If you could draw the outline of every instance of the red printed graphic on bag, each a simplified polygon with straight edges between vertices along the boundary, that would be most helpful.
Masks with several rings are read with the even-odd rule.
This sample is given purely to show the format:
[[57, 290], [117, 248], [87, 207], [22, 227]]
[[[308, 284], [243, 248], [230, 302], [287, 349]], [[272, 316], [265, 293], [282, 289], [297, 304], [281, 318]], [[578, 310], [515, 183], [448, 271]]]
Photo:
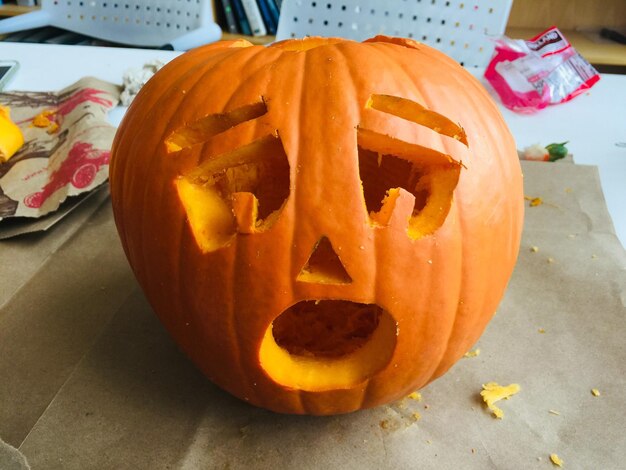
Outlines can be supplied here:
[[494, 88], [507, 108], [524, 113], [532, 113], [547, 106], [567, 101], [593, 86], [601, 78], [597, 72], [571, 45], [555, 26], [528, 41], [511, 39], [504, 37], [496, 41], [495, 53], [485, 72], [485, 77]]
[[38, 218], [57, 210], [66, 199], [95, 189], [107, 180], [110, 151], [115, 129], [107, 120], [107, 114], [117, 103], [120, 91], [116, 85], [90, 77], [86, 77], [64, 89], [56, 92], [15, 91], [0, 93], [0, 105], [10, 106], [16, 123], [24, 136], [24, 143], [8, 162], [0, 164], [0, 220], [16, 217]]

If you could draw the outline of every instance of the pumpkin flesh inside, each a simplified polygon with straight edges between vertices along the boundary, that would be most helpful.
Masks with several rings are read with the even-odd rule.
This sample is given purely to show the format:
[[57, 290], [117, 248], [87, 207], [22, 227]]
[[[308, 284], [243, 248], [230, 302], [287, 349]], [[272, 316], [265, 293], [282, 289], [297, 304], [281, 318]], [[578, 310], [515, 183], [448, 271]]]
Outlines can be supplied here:
[[262, 367], [273, 380], [284, 386], [306, 391], [318, 391], [351, 388], [371, 377], [387, 365], [391, 358], [396, 345], [397, 325], [392, 316], [378, 305], [358, 303], [345, 300], [309, 300], [299, 302], [287, 309], [274, 320], [264, 335], [259, 354]]

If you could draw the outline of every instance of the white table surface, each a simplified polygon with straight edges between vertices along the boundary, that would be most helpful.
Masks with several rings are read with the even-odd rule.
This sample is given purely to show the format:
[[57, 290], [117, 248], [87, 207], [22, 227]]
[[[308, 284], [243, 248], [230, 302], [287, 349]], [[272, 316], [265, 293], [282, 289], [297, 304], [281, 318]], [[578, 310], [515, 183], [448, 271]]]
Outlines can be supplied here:
[[[501, 107], [502, 112], [515, 138], [520, 149], [535, 143], [546, 145], [553, 142], [569, 141], [568, 148], [573, 155], [576, 163], [598, 166], [606, 202], [622, 246], [626, 246], [626, 75], [605, 75], [591, 90], [567, 103], [547, 108], [533, 115], [519, 115]], [[60, 89], [87, 75], [122, 84], [122, 74], [129, 68], [140, 68], [144, 63], [154, 59], [169, 61], [179, 52], [137, 49], [7, 43], [0, 43], [0, 59], [12, 59], [20, 62], [21, 68], [6, 89], [44, 91]], [[113, 124], [118, 124], [125, 111], [124, 107], [119, 107], [111, 113], [110, 119]]]

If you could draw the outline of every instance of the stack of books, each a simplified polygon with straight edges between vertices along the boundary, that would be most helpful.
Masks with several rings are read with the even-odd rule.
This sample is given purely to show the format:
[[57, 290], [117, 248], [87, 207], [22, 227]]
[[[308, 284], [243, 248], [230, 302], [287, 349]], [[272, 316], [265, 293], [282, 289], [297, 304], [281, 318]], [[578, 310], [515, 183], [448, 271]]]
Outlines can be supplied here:
[[280, 10], [282, 0], [216, 0], [216, 5], [218, 12], [217, 21], [225, 32], [253, 36], [276, 35]]

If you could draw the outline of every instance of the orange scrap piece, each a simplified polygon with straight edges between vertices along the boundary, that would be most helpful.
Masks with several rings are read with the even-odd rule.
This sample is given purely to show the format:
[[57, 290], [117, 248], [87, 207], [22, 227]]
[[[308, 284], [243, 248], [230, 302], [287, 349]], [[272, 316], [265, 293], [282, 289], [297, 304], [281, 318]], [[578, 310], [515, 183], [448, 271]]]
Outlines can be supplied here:
[[59, 126], [57, 122], [50, 122], [52, 123], [48, 126], [47, 133], [49, 134], [53, 134], [58, 132], [59, 128]]
[[45, 110], [33, 118], [32, 123], [33, 127], [43, 128], [47, 128], [53, 124], [53, 122], [50, 118], [50, 116], [54, 116], [56, 112], [49, 110]]
[[562, 467], [564, 462], [563, 461], [557, 454], [553, 453], [554, 454], [550, 454], [550, 459], [555, 466]]
[[508, 399], [513, 395], [520, 391], [520, 386], [517, 384], [511, 384], [507, 386], [501, 386], [493, 381], [482, 385], [483, 390], [480, 394], [485, 402], [496, 418], [501, 419], [503, 418], [503, 411], [494, 404], [494, 403], [503, 399]]
[[421, 401], [422, 399], [421, 393], [417, 392], [411, 392], [407, 397], [407, 398], [418, 401]]
[[479, 356], [481, 351], [480, 352], [480, 348], [476, 348], [475, 350], [472, 350], [465, 353], [464, 356], [466, 358], [470, 358]]
[[24, 139], [20, 129], [10, 118], [10, 109], [0, 105], [0, 164], [8, 160], [21, 148], [24, 143]]
[[531, 207], [535, 207], [543, 204], [543, 201], [541, 197], [535, 197], [525, 196], [524, 199], [530, 201], [530, 205]]

